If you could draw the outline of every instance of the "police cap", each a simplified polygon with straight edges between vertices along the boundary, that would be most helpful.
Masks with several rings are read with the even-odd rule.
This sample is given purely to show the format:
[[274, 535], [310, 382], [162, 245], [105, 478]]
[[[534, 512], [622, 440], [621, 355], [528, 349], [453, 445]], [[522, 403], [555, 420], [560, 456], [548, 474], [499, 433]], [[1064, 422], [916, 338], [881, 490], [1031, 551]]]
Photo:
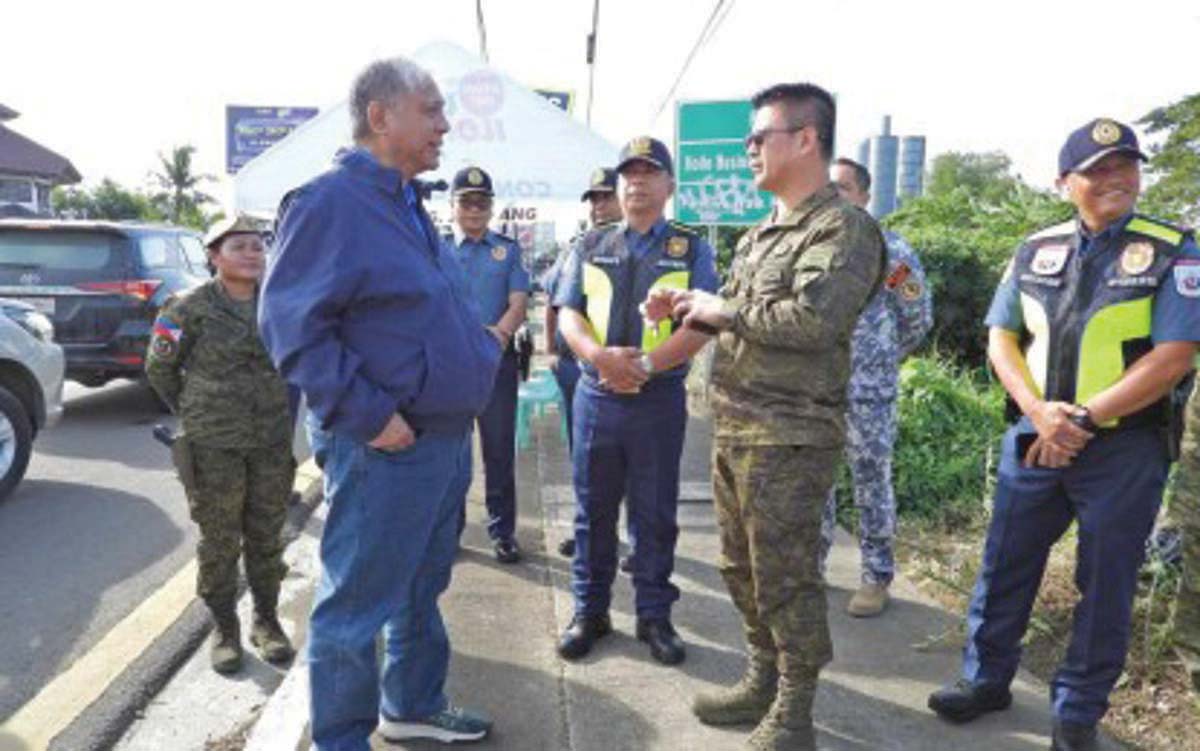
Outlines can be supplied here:
[[617, 170], [610, 168], [597, 168], [591, 175], [589, 187], [581, 196], [581, 201], [587, 201], [591, 198], [593, 194], [614, 193], [616, 189], [617, 175]]
[[494, 196], [491, 178], [485, 171], [478, 167], [471, 166], [458, 171], [453, 178], [451, 187], [453, 197], [469, 193], [479, 193], [489, 196]]
[[1132, 128], [1120, 122], [1106, 118], [1098, 118], [1073, 131], [1066, 140], [1059, 153], [1059, 176], [1062, 177], [1071, 172], [1080, 172], [1085, 171], [1109, 154], [1119, 152], [1128, 153], [1146, 162], [1147, 157], [1140, 149], [1138, 139]]
[[259, 224], [251, 218], [242, 214], [235, 214], [217, 222], [209, 228], [204, 238], [204, 244], [206, 248], [212, 248], [219, 244], [225, 237], [236, 234], [248, 234], [263, 235]]
[[626, 143], [621, 150], [616, 170], [619, 174], [630, 164], [636, 161], [645, 162], [665, 171], [673, 176], [673, 164], [670, 152], [662, 142], [649, 136], [639, 136]]

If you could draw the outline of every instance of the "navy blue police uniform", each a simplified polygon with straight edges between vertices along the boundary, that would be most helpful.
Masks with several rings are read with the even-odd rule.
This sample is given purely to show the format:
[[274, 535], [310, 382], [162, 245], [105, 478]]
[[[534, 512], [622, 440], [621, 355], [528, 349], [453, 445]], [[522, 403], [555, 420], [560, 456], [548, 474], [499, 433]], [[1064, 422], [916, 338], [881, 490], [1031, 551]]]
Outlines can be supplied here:
[[[485, 501], [488, 518], [487, 528], [490, 538], [497, 543], [513, 544], [516, 521], [515, 442], [515, 422], [519, 379], [516, 348], [510, 342], [502, 357], [488, 405], [477, 419], [485, 479]], [[478, 241], [455, 233], [444, 238], [464, 272], [467, 286], [480, 311], [482, 324], [495, 325], [508, 309], [510, 293], [529, 291], [529, 274], [523, 263], [520, 245], [514, 239], [488, 230]], [[493, 196], [492, 180], [486, 172], [476, 167], [467, 167], [453, 177], [451, 189], [455, 197], [473, 193]]]
[[[993, 511], [980, 572], [969, 607], [962, 676], [975, 698], [968, 716], [957, 716], [950, 689], [930, 697], [930, 707], [952, 719], [969, 719], [979, 711], [1007, 706], [1008, 688], [1020, 661], [1021, 644], [1051, 547], [1075, 520], [1078, 524], [1076, 579], [1080, 592], [1068, 651], [1051, 684], [1051, 702], [1056, 722], [1083, 729], [1087, 737], [1108, 708], [1108, 695], [1122, 671], [1128, 646], [1132, 606], [1145, 545], [1159, 507], [1169, 463], [1165, 432], [1171, 400], [1164, 399], [1104, 425], [1086, 425], [1095, 435], [1066, 468], [1026, 467], [1022, 458], [1037, 435], [1029, 418], [1021, 415], [1004, 435]], [[1020, 335], [1025, 358], [1041, 399], [1081, 404], [1118, 382], [1139, 359], [1160, 343], [1200, 339], [1200, 254], [1190, 232], [1131, 212], [1096, 234], [1076, 219], [1031, 235], [1018, 249], [997, 290], [986, 323]], [[1060, 174], [1081, 171], [1115, 150], [1142, 156], [1131, 128], [1102, 118], [1074, 132], [1060, 155]], [[1083, 745], [1064, 745], [1056, 728], [1054, 748], [1092, 748], [1093, 737]]]
[[[635, 608], [639, 623], [666, 620], [680, 592], [671, 582], [678, 529], [676, 519], [680, 461], [686, 424], [685, 364], [653, 375], [636, 394], [615, 393], [602, 384], [594, 366], [584, 361], [574, 399], [573, 479], [577, 503], [575, 526], [576, 555], [572, 567], [572, 588], [578, 617], [595, 618], [607, 615], [617, 563], [619, 502], [626, 495], [631, 532], [638, 539], [632, 574], [635, 591]], [[634, 347], [648, 353], [670, 338], [675, 324], [668, 320], [657, 325], [645, 324], [638, 307], [652, 289], [664, 287], [715, 291], [718, 285], [713, 248], [690, 229], [661, 219], [642, 235], [623, 222], [590, 231], [577, 242], [568, 259], [553, 304], [577, 311], [587, 319], [598, 341], [605, 346]], [[671, 173], [670, 154], [660, 142], [645, 138], [633, 140], [622, 152], [621, 166], [634, 160], [652, 161]]]

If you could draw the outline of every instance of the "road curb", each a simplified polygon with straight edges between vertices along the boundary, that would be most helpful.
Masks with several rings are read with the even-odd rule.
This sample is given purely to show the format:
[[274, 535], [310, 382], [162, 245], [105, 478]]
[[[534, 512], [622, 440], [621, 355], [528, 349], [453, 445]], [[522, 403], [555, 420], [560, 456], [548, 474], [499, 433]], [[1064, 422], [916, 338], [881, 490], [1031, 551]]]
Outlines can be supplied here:
[[[152, 644], [107, 687], [98, 699], [77, 715], [47, 746], [48, 751], [106, 751], [118, 742], [147, 706], [170, 681], [177, 671], [192, 655], [210, 631], [211, 625], [205, 606], [196, 597], [169, 627], [155, 638]], [[284, 530], [285, 545], [290, 545], [298, 536], [323, 496], [322, 475], [310, 459], [298, 468], [293, 492], [297, 497], [290, 507]]]

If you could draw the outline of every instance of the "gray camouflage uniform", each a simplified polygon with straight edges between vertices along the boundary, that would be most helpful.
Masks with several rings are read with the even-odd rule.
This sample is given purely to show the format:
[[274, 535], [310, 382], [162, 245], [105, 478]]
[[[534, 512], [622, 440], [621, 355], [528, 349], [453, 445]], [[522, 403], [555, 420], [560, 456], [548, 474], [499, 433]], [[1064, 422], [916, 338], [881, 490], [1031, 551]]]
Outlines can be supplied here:
[[[896, 504], [892, 481], [892, 452], [897, 433], [896, 411], [899, 365], [904, 358], [919, 346], [932, 325], [932, 302], [925, 275], [916, 253], [897, 233], [885, 232], [888, 256], [888, 274], [884, 284], [857, 321], [852, 340], [851, 377], [847, 392], [847, 440], [845, 456], [853, 478], [855, 505], [859, 512], [859, 535], [863, 582], [888, 586], [894, 575], [893, 539], [896, 521]], [[824, 512], [820, 553], [822, 571], [832, 542], [836, 523], [836, 492], [831, 488]]]

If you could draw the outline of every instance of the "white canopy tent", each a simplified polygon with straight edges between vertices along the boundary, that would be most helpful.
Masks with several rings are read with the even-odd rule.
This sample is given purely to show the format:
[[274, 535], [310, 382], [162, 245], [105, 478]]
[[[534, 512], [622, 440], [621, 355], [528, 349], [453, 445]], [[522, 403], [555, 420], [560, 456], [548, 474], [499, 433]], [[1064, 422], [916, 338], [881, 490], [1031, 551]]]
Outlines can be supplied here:
[[[469, 165], [480, 166], [491, 174], [500, 206], [578, 202], [595, 167], [615, 164], [619, 149], [541, 97], [455, 44], [435, 43], [421, 48], [412, 58], [432, 74], [447, 101], [446, 110], [452, 128], [444, 142], [440, 169], [422, 176], [424, 180], [449, 180], [457, 170]], [[351, 143], [348, 103], [344, 100], [297, 128], [293, 133], [244, 166], [234, 180], [235, 209], [260, 215], [273, 215], [283, 195], [328, 168], [337, 150]]]

